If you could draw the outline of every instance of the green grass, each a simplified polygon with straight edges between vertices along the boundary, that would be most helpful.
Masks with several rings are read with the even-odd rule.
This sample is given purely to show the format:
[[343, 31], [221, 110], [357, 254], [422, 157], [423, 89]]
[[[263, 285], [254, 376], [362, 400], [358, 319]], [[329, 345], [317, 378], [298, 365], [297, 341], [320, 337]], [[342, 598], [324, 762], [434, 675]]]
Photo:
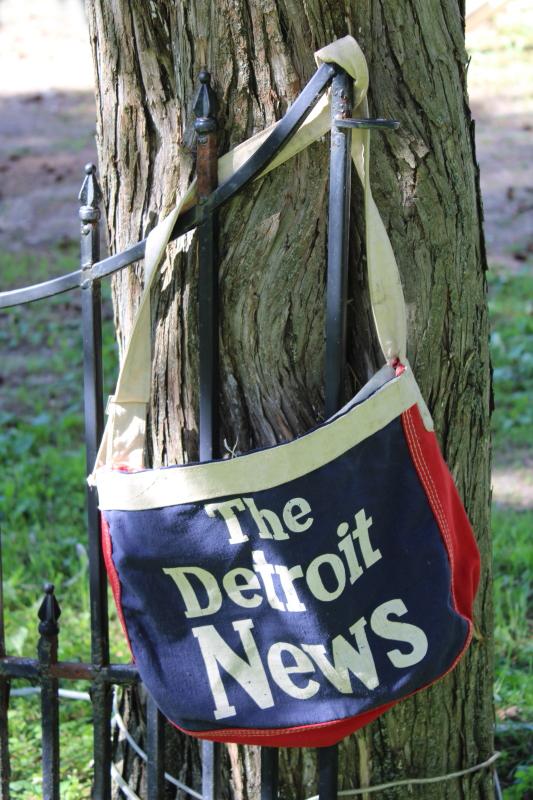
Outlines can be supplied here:
[[[0, 371], [1, 393], [0, 418], [0, 521], [2, 536], [6, 625], [6, 650], [10, 655], [35, 657], [38, 638], [38, 613], [44, 581], [53, 581], [62, 611], [60, 622], [59, 657], [63, 660], [86, 660], [90, 658], [90, 618], [85, 501], [85, 464], [82, 403], [82, 351], [79, 296], [71, 294], [2, 312], [0, 327]], [[40, 709], [38, 696], [12, 698], [9, 719], [13, 798], [27, 799], [40, 797]], [[92, 738], [90, 703], [61, 699], [61, 796], [73, 800], [90, 797]], [[75, 269], [77, 254], [69, 251], [54, 255], [51, 263], [28, 254], [0, 257], [2, 288], [43, 280]], [[107, 300], [104, 329], [104, 363], [109, 382], [113, 380], [116, 358], [110, 308]], [[121, 662], [130, 659], [111, 603], [112, 658]], [[62, 682], [64, 688], [88, 691], [86, 682]], [[28, 685], [17, 680], [12, 687]]]
[[529, 273], [525, 271], [514, 275], [496, 270], [489, 274], [490, 308], [492, 330], [491, 339], [495, 402], [495, 409], [493, 417], [493, 447], [499, 461], [517, 458], [527, 450], [531, 454], [533, 442], [533, 277], [529, 267]]
[[[62, 800], [89, 800], [92, 772], [92, 741], [91, 706], [89, 702], [69, 700], [60, 700], [60, 723], [61, 775], [60, 788]], [[13, 776], [10, 784], [12, 800], [39, 800], [42, 795], [42, 781], [39, 768], [40, 760], [40, 697], [35, 696], [14, 698], [11, 702], [10, 721], [11, 730], [10, 748]]]
[[[36, 656], [38, 614], [43, 581], [53, 580], [62, 609], [59, 657], [67, 660], [88, 659], [90, 645], [85, 518], [81, 343], [79, 298], [72, 294], [2, 313], [0, 320], [0, 371], [1, 393], [0, 420], [0, 521], [2, 528], [7, 651], [12, 655]], [[497, 725], [497, 746], [504, 753], [498, 767], [506, 800], [528, 797], [533, 785], [533, 768], [527, 764], [533, 709], [533, 682], [531, 678], [531, 631], [527, 624], [531, 585], [531, 537], [533, 510], [495, 507], [493, 515], [496, 661], [495, 703], [498, 710], [513, 713]], [[497, 463], [519, 464], [533, 439], [533, 332], [532, 315], [533, 279], [526, 274], [506, 275], [495, 270], [489, 278], [495, 401], [494, 444]], [[62, 798], [81, 800], [90, 796], [92, 737], [90, 703], [61, 700], [61, 762]], [[40, 796], [40, 717], [38, 696], [12, 699], [9, 720], [13, 771], [12, 782], [13, 797], [28, 800]], [[1, 288], [40, 280], [76, 269], [76, 252], [55, 253], [52, 264], [29, 255], [0, 257]], [[105, 317], [104, 362], [110, 392], [116, 361], [111, 315], [107, 301]], [[126, 661], [130, 658], [113, 612], [111, 636], [114, 659]], [[67, 687], [87, 691], [87, 685], [80, 681]], [[13, 687], [28, 685], [17, 681]]]
[[533, 526], [533, 513], [529, 511], [519, 511], [495, 508], [493, 514], [494, 548], [494, 630], [496, 646], [496, 676], [494, 692], [497, 711], [502, 715], [510, 715], [510, 721], [506, 720], [502, 730], [509, 734], [513, 719], [523, 722], [533, 723], [533, 681], [532, 677], [533, 657], [531, 614], [532, 555], [531, 550], [531, 533]]
[[531, 538], [533, 515], [531, 511], [495, 508], [493, 512], [493, 528], [497, 533], [494, 539], [494, 563], [495, 567], [494, 590], [494, 628], [497, 645], [498, 677], [495, 687], [495, 697], [497, 705], [503, 708], [513, 706], [521, 708], [523, 715], [533, 721], [533, 681], [525, 681], [524, 676], [531, 672], [533, 664], [533, 649], [531, 635], [531, 620], [527, 616], [531, 608], [532, 558]]
[[[522, 800], [533, 795], [533, 765], [531, 755], [531, 745], [533, 730], [533, 660], [531, 611], [533, 558], [532, 544], [533, 508], [516, 509], [495, 504], [492, 517], [494, 549], [494, 612], [496, 652], [494, 697], [498, 715], [505, 718], [496, 722], [496, 747], [503, 752], [497, 767], [504, 790], [505, 800]], [[514, 274], [495, 268], [489, 275], [489, 304], [492, 331], [491, 338], [495, 410], [493, 416], [493, 444], [496, 464], [506, 466], [520, 466], [533, 452], [533, 279], [529, 270]]]

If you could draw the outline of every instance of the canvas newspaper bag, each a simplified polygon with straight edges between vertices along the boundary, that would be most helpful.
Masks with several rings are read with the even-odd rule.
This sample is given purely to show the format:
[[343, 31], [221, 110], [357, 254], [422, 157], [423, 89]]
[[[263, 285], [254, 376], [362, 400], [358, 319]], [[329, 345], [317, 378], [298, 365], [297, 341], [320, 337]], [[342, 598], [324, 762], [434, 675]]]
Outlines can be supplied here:
[[[400, 279], [390, 242], [371, 194], [369, 176], [369, 131], [352, 131], [352, 158], [364, 189], [368, 276], [374, 319], [386, 364], [341, 412], [294, 441], [223, 460], [153, 469], [143, 466], [146, 410], [150, 394], [150, 290], [177, 217], [194, 199], [194, 186], [147, 238], [144, 291], [122, 366], [92, 480], [97, 484], [101, 512], [104, 556], [120, 618], [141, 678], [168, 719], [188, 734], [217, 741], [286, 746], [329, 746], [452, 670], [468, 646], [472, 635], [472, 605], [478, 581], [479, 558], [472, 531], [452, 479], [440, 453], [429, 414], [406, 358], [406, 319]], [[367, 116], [368, 71], [364, 56], [354, 39], [348, 36], [315, 53], [317, 62], [336, 62], [354, 78], [355, 105], [361, 117]], [[330, 124], [329, 97], [325, 94], [269, 170], [328, 132]], [[219, 159], [220, 183], [236, 171], [268, 136], [270, 128]]]

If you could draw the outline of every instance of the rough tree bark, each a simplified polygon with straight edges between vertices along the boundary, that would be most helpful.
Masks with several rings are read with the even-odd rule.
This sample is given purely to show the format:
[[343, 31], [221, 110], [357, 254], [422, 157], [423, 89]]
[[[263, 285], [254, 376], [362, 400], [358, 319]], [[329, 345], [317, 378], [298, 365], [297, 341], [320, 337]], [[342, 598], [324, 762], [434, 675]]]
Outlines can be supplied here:
[[[460, 667], [436, 686], [407, 701], [340, 746], [340, 788], [364, 786], [400, 777], [437, 775], [480, 762], [492, 753], [490, 552], [489, 545], [489, 366], [481, 210], [473, 132], [466, 94], [467, 61], [459, 0], [250, 0], [112, 0], [86, 0], [96, 73], [100, 168], [111, 251], [120, 250], [145, 235], [190, 181], [194, 166], [193, 99], [200, 68], [209, 67], [220, 104], [220, 153], [281, 117], [314, 69], [313, 51], [348, 32], [356, 36], [370, 63], [372, 111], [402, 120], [398, 134], [374, 136], [372, 173], [376, 200], [387, 225], [401, 269], [408, 309], [410, 360], [435, 419], [436, 430], [474, 526], [484, 560], [477, 603], [475, 640]], [[221, 220], [221, 439], [240, 451], [289, 439], [318, 422], [323, 412], [324, 299], [328, 146], [319, 142], [284, 167], [255, 184], [225, 210]], [[197, 370], [196, 249], [191, 241], [180, 252], [172, 246], [154, 301], [154, 363], [150, 445], [155, 465], [197, 458]], [[378, 362], [376, 344], [365, 332], [370, 325], [366, 297], [361, 222], [353, 222], [350, 292], [348, 393], [365, 381]], [[258, 757], [255, 749], [232, 746], [226, 749], [227, 796], [242, 800], [258, 798]], [[456, 800], [493, 797], [490, 774], [482, 772], [454, 781], [379, 795]], [[314, 789], [314, 752], [287, 750], [281, 752], [283, 798], [304, 798]], [[121, 343], [127, 337], [142, 281], [142, 264], [119, 275], [114, 282], [116, 322]], [[198, 757], [194, 743], [172, 734], [168, 755], [170, 769], [183, 778], [198, 776]], [[142, 774], [126, 764], [134, 785], [142, 794]], [[360, 198], [356, 187], [352, 209], [357, 215]], [[131, 725], [139, 717], [131, 705]]]

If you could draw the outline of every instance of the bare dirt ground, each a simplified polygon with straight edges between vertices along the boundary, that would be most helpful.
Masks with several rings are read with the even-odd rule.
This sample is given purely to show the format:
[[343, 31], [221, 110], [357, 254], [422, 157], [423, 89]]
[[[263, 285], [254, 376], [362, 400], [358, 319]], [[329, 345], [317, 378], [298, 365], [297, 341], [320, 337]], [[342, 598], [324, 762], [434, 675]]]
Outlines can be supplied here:
[[79, 233], [77, 196], [84, 176], [83, 167], [89, 161], [96, 162], [95, 132], [95, 107], [91, 56], [82, 0], [0, 0], [0, 161], [0, 249], [17, 251], [37, 248], [42, 252], [77, 241]]
[[471, 55], [468, 77], [470, 104], [476, 123], [476, 144], [480, 171], [485, 217], [485, 234], [490, 264], [498, 264], [515, 270], [533, 256], [533, 11], [530, 0], [513, 0], [502, 4], [500, 8], [486, 23], [467, 32], [467, 47]]
[[[77, 197], [83, 176], [83, 164], [96, 160], [92, 65], [82, 0], [0, 0], [0, 74], [4, 77], [0, 89], [0, 248], [9, 251], [37, 250], [45, 254], [77, 242], [78, 236]], [[484, 23], [467, 33], [467, 45], [472, 58], [469, 70], [469, 92], [477, 133], [477, 152], [480, 165], [485, 214], [485, 231], [490, 264], [514, 271], [533, 261], [533, 176], [531, 166], [533, 151], [533, 24], [530, 0], [511, 0], [502, 4]], [[533, 480], [529, 466], [499, 467], [497, 461], [494, 476], [495, 499], [521, 506], [533, 506]]]

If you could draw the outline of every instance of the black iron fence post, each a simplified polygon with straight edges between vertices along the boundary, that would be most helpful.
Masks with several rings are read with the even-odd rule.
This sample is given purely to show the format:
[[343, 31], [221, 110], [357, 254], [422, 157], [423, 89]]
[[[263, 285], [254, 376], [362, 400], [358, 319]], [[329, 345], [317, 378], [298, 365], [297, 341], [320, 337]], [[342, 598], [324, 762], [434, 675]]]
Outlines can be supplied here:
[[[81, 204], [79, 211], [81, 226], [80, 234], [82, 321], [84, 365], [84, 407], [87, 474], [92, 471], [103, 431], [102, 337], [101, 332], [101, 295], [99, 282], [92, 279], [92, 267], [100, 258], [99, 229], [101, 191], [95, 176], [96, 167], [89, 163], [85, 168], [86, 175], [79, 196]], [[87, 504], [89, 571], [91, 618], [91, 650], [92, 662], [97, 669], [91, 690], [93, 711], [94, 796], [106, 800], [111, 797], [111, 731], [110, 727], [111, 707], [111, 686], [101, 678], [99, 670], [109, 664], [107, 582], [100, 541], [100, 517], [95, 487], [87, 487]]]
[[[199, 305], [199, 349], [200, 353], [199, 374], [199, 455], [201, 462], [215, 457], [218, 441], [218, 277], [217, 250], [217, 213], [208, 211], [198, 227], [199, 271], [198, 299]], [[196, 117], [194, 125], [197, 136], [197, 158], [196, 162], [198, 203], [203, 207], [218, 184], [216, 101], [215, 95], [210, 85], [210, 73], [203, 69], [199, 74], [200, 86], [194, 108]]]
[[51, 674], [51, 668], [57, 661], [60, 607], [55, 597], [53, 584], [45, 584], [45, 596], [40, 607], [38, 614], [40, 620], [39, 627], [38, 657], [40, 667], [41, 689], [42, 763], [43, 788], [42, 792], [43, 800], [59, 800], [59, 710], [58, 679]]
[[161, 800], [164, 796], [165, 777], [164, 776], [164, 746], [165, 742], [164, 731], [164, 724], [161, 713], [152, 697], [148, 694], [146, 711], [147, 717], [146, 723], [147, 729], [147, 742], [146, 746], [147, 754], [147, 786], [148, 800]]
[[[199, 457], [201, 461], [210, 460], [216, 456], [218, 441], [218, 275], [217, 252], [217, 211], [207, 212], [197, 228], [199, 271], [198, 296], [199, 334]], [[209, 197], [218, 185], [216, 98], [210, 84], [210, 73], [204, 68], [199, 74], [200, 86], [194, 105], [197, 152], [196, 168], [197, 178], [197, 198], [200, 206], [205, 206]], [[202, 758], [202, 793], [204, 800], [217, 800], [220, 791], [221, 747], [215, 743], [204, 741], [201, 746]]]
[[[328, 252], [326, 318], [325, 410], [326, 419], [334, 414], [342, 403], [346, 348], [346, 318], [349, 222], [351, 187], [351, 130], [336, 127], [336, 120], [351, 117], [353, 90], [353, 79], [341, 69], [332, 79], [331, 90], [331, 129], [328, 230]], [[337, 797], [338, 781], [338, 753], [337, 746], [321, 748], [318, 755], [319, 779], [319, 800], [330, 800]]]
[[279, 752], [278, 748], [266, 747], [261, 747], [261, 800], [276, 800], [278, 796], [279, 770]]
[[338, 789], [338, 746], [336, 745], [330, 747], [320, 748], [318, 752], [318, 791], [320, 800], [336, 800]]
[[327, 418], [335, 413], [341, 404], [346, 353], [346, 316], [349, 224], [351, 186], [351, 129], [337, 127], [336, 121], [351, 117], [353, 88], [353, 80], [345, 71], [340, 71], [332, 78], [331, 91], [331, 128], [328, 233], [327, 304], [326, 319], [325, 413]]

